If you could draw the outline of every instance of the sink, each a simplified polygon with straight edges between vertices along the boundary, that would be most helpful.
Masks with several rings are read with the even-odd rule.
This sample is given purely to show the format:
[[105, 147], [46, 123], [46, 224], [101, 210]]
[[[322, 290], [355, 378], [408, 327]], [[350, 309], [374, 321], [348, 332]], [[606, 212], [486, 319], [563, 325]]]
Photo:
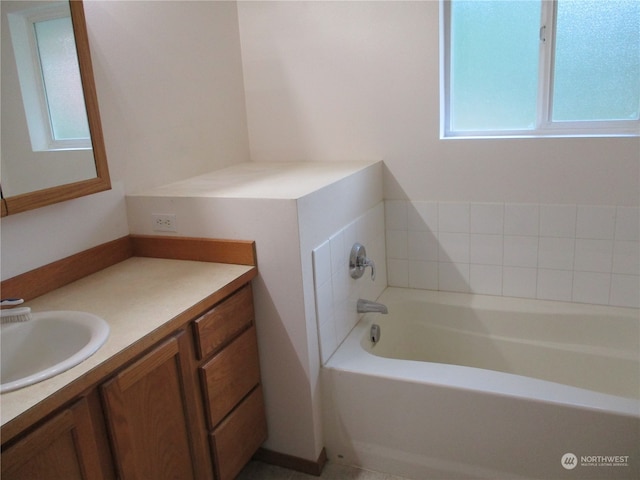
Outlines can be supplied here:
[[49, 311], [32, 313], [32, 319], [24, 322], [8, 323], [0, 326], [0, 361], [1, 379], [0, 392], [3, 393], [22, 388], [55, 376], [77, 365], [88, 358], [102, 346], [109, 335], [109, 327], [105, 320], [90, 313], [74, 311]]

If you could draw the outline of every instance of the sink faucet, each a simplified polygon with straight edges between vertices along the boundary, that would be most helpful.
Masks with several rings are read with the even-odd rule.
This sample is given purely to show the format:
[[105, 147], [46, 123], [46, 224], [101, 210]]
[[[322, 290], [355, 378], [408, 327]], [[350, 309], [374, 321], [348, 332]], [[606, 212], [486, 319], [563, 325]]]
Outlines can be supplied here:
[[362, 299], [358, 299], [357, 304], [357, 313], [365, 313], [374, 312], [378, 313], [387, 314], [388, 310], [386, 306], [382, 304], [367, 300]]

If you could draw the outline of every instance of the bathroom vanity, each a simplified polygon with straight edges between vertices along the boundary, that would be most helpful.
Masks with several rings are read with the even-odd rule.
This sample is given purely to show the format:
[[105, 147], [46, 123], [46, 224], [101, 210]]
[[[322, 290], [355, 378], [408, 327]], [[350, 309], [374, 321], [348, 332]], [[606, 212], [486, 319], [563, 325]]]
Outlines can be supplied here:
[[[257, 274], [253, 242], [237, 245], [197, 239], [125, 238], [115, 247], [125, 259], [27, 302], [33, 310], [83, 310], [104, 317], [111, 327], [110, 337], [100, 350], [81, 364], [51, 379], [2, 395], [2, 479], [160, 479], [164, 478], [232, 480], [268, 436], [260, 376], [251, 281]], [[5, 280], [3, 288], [17, 288]], [[60, 264], [54, 270], [65, 271]]]

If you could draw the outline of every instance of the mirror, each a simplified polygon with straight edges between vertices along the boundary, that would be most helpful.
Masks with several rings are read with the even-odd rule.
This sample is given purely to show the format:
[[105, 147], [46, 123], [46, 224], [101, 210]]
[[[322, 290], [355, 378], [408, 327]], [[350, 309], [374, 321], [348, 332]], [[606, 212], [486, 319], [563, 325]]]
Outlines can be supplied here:
[[[15, 0], [2, 0], [0, 4], [2, 20], [1, 111], [2, 136], [0, 153], [2, 208], [2, 216], [13, 214], [106, 190], [111, 188], [88, 41], [83, 4], [80, 0], [60, 2]], [[38, 97], [25, 94], [25, 78], [30, 77], [20, 66], [20, 52], [30, 49], [17, 33], [22, 28], [30, 32], [35, 42], [45, 38], [54, 38], [53, 43], [65, 44], [61, 49], [71, 53], [66, 57], [76, 60], [79, 73], [64, 71], [61, 84], [65, 86], [73, 84], [73, 78], [78, 75], [79, 103], [62, 96], [61, 110], [69, 111], [76, 102], [86, 106], [86, 121], [83, 114], [84, 133], [70, 133], [71, 140], [63, 138], [60, 143], [53, 143], [58, 141], [52, 113], [53, 108], [46, 98], [49, 92]], [[59, 13], [45, 13], [62, 7], [69, 13], [71, 22], [67, 42], [56, 38], [56, 29], [47, 27], [33, 36], [36, 18], [60, 18], [62, 23], [70, 21]], [[52, 67], [47, 67], [45, 58], [40, 58], [37, 67], [42, 69], [31, 76], [46, 85], [42, 80], [46, 67], [55, 72], [63, 62], [53, 55]], [[27, 9], [37, 13], [30, 14], [31, 28], [16, 27], [22, 20]], [[32, 119], [39, 117], [27, 108], [40, 103], [43, 121]], [[43, 136], [48, 135], [49, 143], [38, 140], [37, 127], [38, 122], [47, 126], [40, 129]], [[75, 59], [73, 52], [75, 39]]]

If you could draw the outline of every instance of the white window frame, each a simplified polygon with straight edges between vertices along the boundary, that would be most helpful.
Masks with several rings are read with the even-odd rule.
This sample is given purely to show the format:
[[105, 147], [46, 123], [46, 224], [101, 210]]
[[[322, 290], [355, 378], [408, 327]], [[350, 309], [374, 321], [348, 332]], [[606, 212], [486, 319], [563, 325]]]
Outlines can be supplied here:
[[449, 93], [450, 83], [451, 0], [440, 0], [440, 115], [441, 121], [440, 138], [492, 138], [515, 137], [520, 138], [543, 137], [599, 137], [640, 136], [640, 120], [588, 121], [567, 122], [552, 121], [553, 80], [554, 74], [553, 70], [555, 50], [555, 30], [557, 14], [557, 0], [541, 0], [541, 12], [539, 50], [538, 87], [536, 127], [532, 129], [514, 130], [501, 130], [455, 131], [451, 130]]
[[88, 150], [92, 149], [91, 137], [85, 138], [62, 140], [54, 138], [49, 112], [49, 108], [46, 95], [34, 24], [39, 22], [71, 16], [67, 2], [52, 2], [51, 4], [8, 14], [9, 26], [29, 134], [33, 151], [82, 150]]

